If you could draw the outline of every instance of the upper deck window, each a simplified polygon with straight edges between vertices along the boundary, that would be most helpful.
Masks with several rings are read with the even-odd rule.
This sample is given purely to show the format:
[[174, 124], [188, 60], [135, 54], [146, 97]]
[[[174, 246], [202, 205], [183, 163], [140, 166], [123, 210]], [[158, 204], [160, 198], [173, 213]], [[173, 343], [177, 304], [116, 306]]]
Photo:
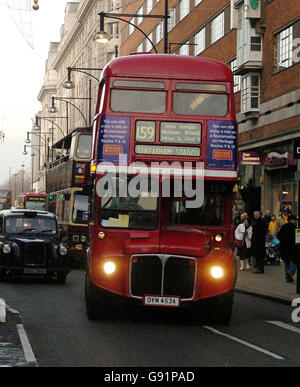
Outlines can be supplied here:
[[176, 86], [176, 90], [189, 90], [208, 91], [213, 91], [226, 92], [226, 86], [221, 84], [203, 84], [185, 83], [177, 83]]
[[83, 159], [90, 159], [91, 157], [92, 135], [82, 134], [79, 137], [77, 149], [76, 154], [77, 157]]
[[154, 89], [152, 88], [159, 89], [164, 89], [164, 84], [163, 82], [147, 81], [141, 81], [123, 80], [115, 80], [114, 82], [114, 86], [117, 87], [139, 88], [145, 88], [150, 89], [148, 88]]
[[111, 107], [112, 111], [119, 112], [132, 112], [155, 113], [163, 113], [166, 109], [166, 92], [162, 91], [132, 90], [127, 90], [113, 89], [111, 92]]
[[174, 94], [173, 109], [176, 114], [198, 115], [209, 116], [226, 116], [228, 109], [228, 96], [225, 94], [214, 94], [191, 92], [193, 93], [185, 92], [175, 92]]

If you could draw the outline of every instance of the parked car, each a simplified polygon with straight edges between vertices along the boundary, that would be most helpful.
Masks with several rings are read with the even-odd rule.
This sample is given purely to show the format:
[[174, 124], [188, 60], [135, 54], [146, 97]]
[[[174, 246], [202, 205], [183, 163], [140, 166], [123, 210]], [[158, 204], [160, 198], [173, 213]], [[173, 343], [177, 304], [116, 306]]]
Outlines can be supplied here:
[[44, 276], [48, 278], [55, 276], [58, 283], [65, 283], [67, 275], [71, 270], [67, 247], [61, 241], [56, 216], [51, 213], [43, 211], [15, 210], [5, 210], [0, 212], [0, 279], [9, 276]]

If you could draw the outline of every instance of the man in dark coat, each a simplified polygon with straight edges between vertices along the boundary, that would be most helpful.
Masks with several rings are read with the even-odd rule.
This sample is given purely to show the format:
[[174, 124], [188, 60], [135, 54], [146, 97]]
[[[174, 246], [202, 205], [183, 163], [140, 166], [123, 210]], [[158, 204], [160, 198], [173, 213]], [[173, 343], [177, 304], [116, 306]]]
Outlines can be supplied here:
[[288, 219], [288, 223], [283, 224], [283, 225], [279, 231], [277, 237], [280, 242], [280, 252], [282, 260], [285, 262], [285, 276], [287, 282], [293, 282], [293, 275], [295, 274], [297, 266], [297, 247], [295, 241], [295, 234], [297, 219], [295, 215], [289, 215]]
[[251, 246], [252, 244], [253, 255], [255, 259], [256, 263], [256, 269], [252, 273], [264, 273], [265, 255], [265, 244], [266, 228], [266, 224], [262, 218], [262, 215], [260, 211], [254, 211], [253, 216], [254, 214], [254, 223], [252, 227], [253, 232], [252, 237]]

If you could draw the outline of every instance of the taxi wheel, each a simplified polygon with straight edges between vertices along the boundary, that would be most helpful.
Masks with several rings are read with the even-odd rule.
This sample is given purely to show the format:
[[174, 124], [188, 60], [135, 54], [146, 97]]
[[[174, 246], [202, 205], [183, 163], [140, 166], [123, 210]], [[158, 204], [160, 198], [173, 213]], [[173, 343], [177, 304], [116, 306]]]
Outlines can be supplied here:
[[100, 289], [95, 286], [91, 281], [88, 271], [85, 276], [85, 297], [86, 311], [87, 317], [91, 320], [97, 320], [105, 318], [107, 316], [108, 302], [107, 298]]
[[65, 273], [58, 272], [57, 275], [57, 283], [61, 284], [65, 284], [67, 276], [67, 274]]

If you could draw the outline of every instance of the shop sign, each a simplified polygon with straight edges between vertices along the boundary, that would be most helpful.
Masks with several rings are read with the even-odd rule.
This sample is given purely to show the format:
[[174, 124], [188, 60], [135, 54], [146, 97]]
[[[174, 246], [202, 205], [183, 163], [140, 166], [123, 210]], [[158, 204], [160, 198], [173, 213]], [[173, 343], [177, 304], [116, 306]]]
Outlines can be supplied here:
[[245, 165], [260, 165], [261, 163], [261, 158], [259, 153], [257, 152], [239, 152], [240, 158], [240, 164]]
[[271, 169], [281, 168], [289, 166], [288, 165], [288, 152], [282, 153], [284, 154], [278, 154], [280, 153], [274, 151], [269, 153], [264, 157], [263, 164], [264, 168]]
[[293, 158], [296, 159], [300, 159], [300, 138], [296, 138], [298, 139], [294, 139], [293, 144]]

